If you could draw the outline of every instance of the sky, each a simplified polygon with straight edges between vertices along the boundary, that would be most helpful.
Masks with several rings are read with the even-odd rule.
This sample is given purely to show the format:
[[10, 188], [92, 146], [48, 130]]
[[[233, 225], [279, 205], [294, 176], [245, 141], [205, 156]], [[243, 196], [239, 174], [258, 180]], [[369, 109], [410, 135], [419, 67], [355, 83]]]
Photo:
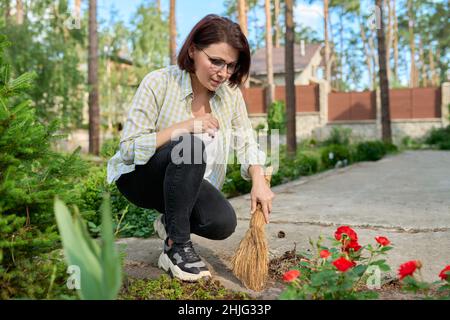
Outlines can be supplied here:
[[[178, 35], [177, 42], [177, 48], [181, 47], [183, 42], [187, 36], [189, 32], [199, 20], [208, 14], [212, 13], [220, 15], [224, 15], [225, 9], [222, 0], [176, 0], [176, 19]], [[140, 3], [152, 2], [152, 0], [98, 0], [98, 13], [99, 19], [109, 20], [112, 7], [117, 10], [119, 19], [129, 23], [133, 15]], [[318, 3], [310, 5], [297, 1], [295, 12], [295, 20], [303, 24], [308, 26], [317, 31], [320, 36], [323, 32], [322, 9], [322, 5]], [[263, 9], [257, 13], [259, 27], [263, 27], [265, 19]], [[169, 0], [161, 0], [162, 11], [168, 13], [169, 11]], [[251, 32], [254, 26], [250, 25], [250, 38], [254, 32]]]

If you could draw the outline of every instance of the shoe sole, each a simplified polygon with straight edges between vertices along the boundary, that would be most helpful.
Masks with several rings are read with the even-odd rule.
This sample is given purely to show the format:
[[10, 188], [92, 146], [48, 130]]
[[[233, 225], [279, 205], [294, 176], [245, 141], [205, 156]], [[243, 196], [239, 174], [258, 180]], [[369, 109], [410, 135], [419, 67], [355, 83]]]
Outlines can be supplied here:
[[153, 227], [157, 234], [160, 239], [164, 240], [167, 238], [167, 234], [164, 226], [161, 220], [162, 219], [162, 215], [160, 215], [155, 221], [154, 219]]
[[162, 269], [167, 272], [171, 272], [172, 276], [177, 278], [183, 281], [197, 281], [203, 278], [210, 278], [212, 274], [208, 271], [202, 271], [198, 274], [193, 274], [182, 271], [178, 266], [173, 264], [168, 255], [163, 252], [162, 252], [158, 260], [158, 267]]

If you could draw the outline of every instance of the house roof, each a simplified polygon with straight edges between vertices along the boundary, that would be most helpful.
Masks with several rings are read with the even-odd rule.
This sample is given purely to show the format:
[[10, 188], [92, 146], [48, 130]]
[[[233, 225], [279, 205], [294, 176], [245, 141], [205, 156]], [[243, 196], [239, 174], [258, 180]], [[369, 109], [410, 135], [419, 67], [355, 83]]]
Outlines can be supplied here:
[[[294, 61], [295, 71], [300, 71], [304, 69], [310, 62], [312, 58], [319, 49], [320, 51], [321, 45], [319, 44], [305, 44], [305, 55], [302, 56], [301, 53], [300, 45], [296, 44], [294, 47]], [[250, 71], [250, 75], [263, 75], [267, 74], [266, 63], [266, 48], [264, 47], [254, 51], [256, 52], [252, 55], [252, 59]], [[272, 49], [273, 69], [273, 73], [284, 73], [285, 69], [285, 47], [281, 46], [280, 47]]]

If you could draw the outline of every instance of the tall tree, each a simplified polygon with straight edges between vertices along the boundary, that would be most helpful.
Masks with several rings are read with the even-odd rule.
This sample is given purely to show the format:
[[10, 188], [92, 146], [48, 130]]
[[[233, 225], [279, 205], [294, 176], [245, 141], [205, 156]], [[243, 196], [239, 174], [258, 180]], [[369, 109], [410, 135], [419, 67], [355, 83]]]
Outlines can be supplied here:
[[[248, 24], [247, 11], [247, 7], [246, 0], [238, 0], [238, 13], [237, 11], [239, 24], [245, 36], [248, 38]], [[250, 86], [250, 80], [248, 77], [244, 83], [244, 88], [249, 88]]]
[[16, 23], [20, 25], [23, 24], [24, 18], [24, 12], [23, 1], [21, 0], [16, 0]]
[[74, 14], [76, 18], [80, 18], [81, 16], [81, 0], [75, 0], [74, 5]]
[[329, 83], [331, 80], [331, 71], [330, 50], [330, 46], [328, 34], [328, 30], [329, 8], [329, 4], [328, 0], [324, 0], [323, 8], [324, 12], [324, 46], [325, 46], [324, 50], [325, 55], [324, 59], [325, 69], [325, 78]]
[[383, 141], [390, 143], [392, 142], [391, 131], [390, 117], [389, 90], [389, 82], [387, 74], [386, 47], [385, 38], [384, 15], [384, 9], [382, 5], [382, 0], [376, 0], [376, 5], [380, 10], [380, 16], [379, 27], [377, 30], [378, 45], [379, 73], [380, 88], [381, 102], [382, 124], [382, 137]]
[[245, 36], [248, 37], [248, 30], [247, 11], [247, 7], [246, 0], [238, 0], [238, 18], [239, 24]]
[[271, 13], [271, 9], [270, 0], [265, 0], [266, 29], [266, 58], [267, 80], [267, 89], [266, 94], [267, 102], [267, 106], [271, 106], [274, 100], [275, 92], [274, 80], [273, 71], [273, 65], [272, 54], [273, 50], [272, 39], [272, 32]]
[[99, 155], [100, 139], [100, 120], [99, 99], [98, 76], [98, 48], [97, 13], [97, 0], [89, 0], [89, 34], [88, 57], [88, 78], [89, 96], [88, 100], [89, 108], [89, 152], [96, 155]]
[[287, 129], [287, 152], [290, 157], [295, 156], [297, 144], [296, 141], [296, 106], [295, 83], [294, 56], [294, 32], [295, 28], [293, 16], [293, 12], [295, 0], [286, 0], [285, 7], [285, 21], [286, 25], [285, 42], [285, 71], [286, 93], [286, 107]]
[[396, 0], [393, 0], [392, 7], [392, 15], [394, 20], [393, 23], [393, 48], [394, 62], [393, 73], [395, 81], [397, 82], [399, 78], [398, 67], [399, 54], [398, 49], [399, 44], [398, 25], [398, 20], [396, 12]]
[[280, 16], [280, 0], [275, 0], [274, 3], [274, 23], [275, 31], [274, 40], [274, 44], [275, 48], [279, 48], [280, 47], [281, 31], [279, 16]]
[[161, 0], [156, 0], [156, 5], [158, 14], [161, 15]]
[[176, 52], [177, 48], [176, 43], [177, 34], [176, 25], [176, 0], [170, 0], [170, 11], [169, 15], [170, 35], [170, 63], [173, 65], [177, 64], [176, 63]]
[[409, 31], [410, 53], [410, 87], [417, 87], [418, 85], [417, 77], [417, 73], [415, 61], [415, 46], [414, 31], [415, 17], [413, 9], [413, 5], [412, 0], [408, 0], [408, 23]]

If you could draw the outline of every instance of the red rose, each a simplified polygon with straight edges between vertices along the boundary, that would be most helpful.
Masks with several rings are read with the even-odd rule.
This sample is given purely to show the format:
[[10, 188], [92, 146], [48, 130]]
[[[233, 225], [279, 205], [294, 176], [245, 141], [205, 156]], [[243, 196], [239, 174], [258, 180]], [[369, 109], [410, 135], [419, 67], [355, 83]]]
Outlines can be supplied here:
[[346, 259], [342, 257], [333, 262], [333, 265], [340, 271], [345, 272], [349, 269], [356, 265], [355, 263]]
[[416, 270], [418, 268], [420, 269], [422, 265], [421, 265], [420, 261], [416, 261], [412, 260], [414, 261], [409, 261], [400, 265], [399, 270], [398, 268], [398, 273], [400, 280], [401, 280], [407, 276], [412, 276], [413, 274]]
[[448, 265], [440, 272], [439, 277], [443, 280], [447, 280], [450, 274], [450, 265]]
[[326, 259], [332, 254], [327, 250], [322, 250], [320, 253], [320, 257]]
[[288, 282], [290, 282], [294, 280], [300, 276], [300, 271], [298, 270], [291, 270], [284, 273], [283, 277], [283, 281]]
[[380, 236], [379, 237], [375, 237], [375, 240], [382, 246], [387, 246], [391, 243], [388, 238]]
[[348, 226], [341, 226], [336, 230], [335, 235], [336, 240], [341, 241], [342, 237], [342, 234], [346, 234], [348, 238], [352, 241], [357, 241], [358, 239], [357, 234], [353, 229]]
[[349, 252], [349, 249], [353, 249], [355, 253], [356, 252], [358, 251], [362, 248], [361, 247], [358, 243], [357, 241], [350, 241], [350, 243], [348, 243], [344, 249], [345, 251]]

